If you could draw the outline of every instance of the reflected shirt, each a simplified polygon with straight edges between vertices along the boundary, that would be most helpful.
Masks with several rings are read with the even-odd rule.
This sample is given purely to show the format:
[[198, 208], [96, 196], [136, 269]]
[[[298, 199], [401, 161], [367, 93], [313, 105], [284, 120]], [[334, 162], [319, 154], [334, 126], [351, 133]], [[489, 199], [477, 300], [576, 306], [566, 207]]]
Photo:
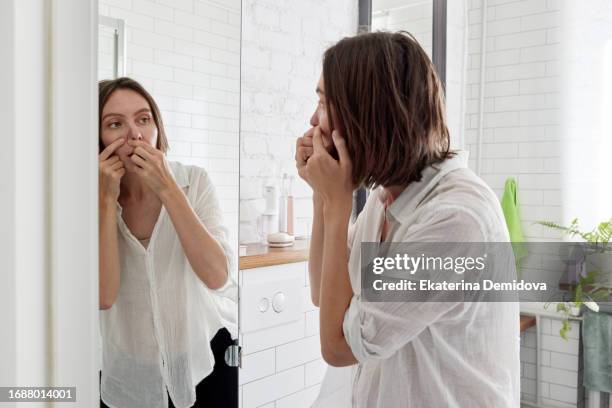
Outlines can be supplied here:
[[349, 273], [354, 295], [345, 314], [343, 325], [344, 336], [358, 362], [352, 381], [351, 402], [353, 407], [376, 408], [455, 408], [475, 407], [518, 408], [520, 399], [520, 361], [519, 304], [515, 302], [368, 302], [361, 299], [360, 242], [379, 242], [383, 223], [387, 218], [391, 228], [385, 242], [508, 242], [509, 237], [498, 199], [489, 187], [467, 167], [467, 152], [459, 150], [456, 156], [424, 169], [422, 179], [409, 185], [385, 211], [383, 190], [378, 188], [371, 192], [364, 209], [349, 230]]
[[223, 222], [222, 213], [214, 186], [204, 169], [170, 161], [169, 165], [175, 180], [182, 189], [195, 212], [205, 227], [221, 246], [227, 258], [228, 280], [221, 289], [209, 289], [194, 272], [185, 254], [169, 215], [163, 205], [148, 243], [142, 243], [130, 232], [121, 215], [122, 209], [118, 203], [118, 241], [121, 277], [117, 299], [111, 308], [99, 311], [102, 346], [101, 398], [111, 408], [166, 408], [168, 404], [168, 392], [176, 408], [190, 408], [196, 400], [195, 386], [211, 373], [215, 362], [209, 343], [220, 328], [227, 327], [233, 338], [237, 338], [237, 306], [236, 261], [228, 241], [228, 231]]

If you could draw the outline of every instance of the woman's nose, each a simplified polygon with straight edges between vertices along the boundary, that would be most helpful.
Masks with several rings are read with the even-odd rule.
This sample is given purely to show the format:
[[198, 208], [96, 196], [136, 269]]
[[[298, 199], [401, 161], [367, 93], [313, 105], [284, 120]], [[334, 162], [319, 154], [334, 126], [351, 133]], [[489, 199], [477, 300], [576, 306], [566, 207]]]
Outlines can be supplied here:
[[315, 109], [315, 111], [312, 115], [310, 119], [310, 122], [311, 126], [318, 126], [318, 119], [317, 112]]
[[129, 131], [128, 138], [131, 140], [142, 140], [143, 138], [142, 133], [139, 131], [132, 128], [130, 128], [130, 133]]

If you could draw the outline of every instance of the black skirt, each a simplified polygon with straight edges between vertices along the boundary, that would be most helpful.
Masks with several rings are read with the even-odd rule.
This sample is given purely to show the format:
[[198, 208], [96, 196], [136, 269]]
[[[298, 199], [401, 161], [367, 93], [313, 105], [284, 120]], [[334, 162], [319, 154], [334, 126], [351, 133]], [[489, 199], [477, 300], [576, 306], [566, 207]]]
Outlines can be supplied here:
[[[196, 386], [196, 399], [195, 404], [190, 408], [238, 408], [238, 367], [231, 367], [226, 364], [224, 356], [227, 348], [234, 343], [229, 332], [226, 328], [221, 328], [211, 341], [211, 348], [215, 361], [213, 371]], [[168, 394], [169, 408], [176, 408]], [[100, 408], [108, 408], [108, 407], [100, 398]], [[100, 382], [101, 380], [101, 371], [100, 373]]]

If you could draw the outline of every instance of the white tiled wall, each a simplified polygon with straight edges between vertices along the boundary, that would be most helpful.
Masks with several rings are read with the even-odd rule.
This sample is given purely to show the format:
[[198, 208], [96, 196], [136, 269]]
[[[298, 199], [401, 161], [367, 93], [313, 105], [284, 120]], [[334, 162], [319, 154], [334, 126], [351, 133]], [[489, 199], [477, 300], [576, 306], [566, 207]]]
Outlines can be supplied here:
[[561, 14], [564, 28], [561, 38], [562, 44], [562, 78], [565, 85], [562, 101], [565, 141], [563, 152], [568, 158], [564, 163], [563, 181], [569, 194], [564, 194], [564, 205], [571, 217], [578, 217], [587, 230], [611, 216], [612, 191], [609, 187], [609, 176], [612, 171], [612, 162], [609, 158], [609, 152], [612, 147], [612, 123], [610, 113], [612, 109], [612, 2], [605, 0], [590, 0], [587, 6], [579, 2], [565, 1]]
[[521, 335], [521, 384], [522, 400], [535, 403], [536, 389], [536, 358], [540, 359], [541, 368], [540, 379], [540, 391], [542, 403], [554, 407], [582, 407], [584, 403], [584, 389], [582, 385], [582, 356], [579, 338], [580, 326], [576, 321], [571, 322], [572, 328], [568, 334], [567, 341], [560, 337], [559, 332], [562, 321], [543, 316], [540, 320], [541, 340], [540, 357], [537, 356], [537, 340], [536, 327], [532, 327]]
[[[99, 0], [99, 14], [125, 20], [127, 44], [127, 75], [139, 81], [153, 96], [160, 107], [170, 145], [169, 159], [200, 166], [206, 169], [213, 181], [220, 199], [225, 221], [230, 231], [230, 242], [236, 247], [238, 226], [239, 139], [240, 21], [240, 0]], [[104, 54], [108, 52], [108, 47], [101, 45], [101, 60], [108, 62]]]
[[[469, 4], [468, 14], [469, 32], [467, 82], [466, 87], [465, 146], [471, 153], [470, 167], [476, 170], [476, 157], [482, 155], [481, 177], [501, 196], [505, 179], [511, 176], [517, 179], [525, 236], [530, 241], [559, 239], [559, 235], [532, 223], [537, 220], [562, 221], [564, 216], [562, 172], [563, 134], [561, 108], [563, 85], [561, 79], [561, 56], [562, 26], [561, 9], [565, 3], [557, 0], [488, 0], [487, 21], [483, 150], [479, 153], [477, 147], [481, 45], [482, 0], [468, 0]], [[540, 323], [542, 334], [541, 355], [536, 357], [536, 328], [532, 328], [521, 335], [521, 382], [522, 398], [526, 401], [534, 401], [536, 392], [536, 358], [541, 360], [540, 390], [543, 403], [558, 407], [571, 407], [582, 406], [584, 399], [581, 376], [579, 337], [580, 326], [574, 322], [567, 341], [559, 336], [560, 321], [542, 316]]]
[[309, 408], [317, 396], [327, 365], [322, 359], [320, 350], [319, 327], [319, 311], [311, 302], [306, 262], [266, 268], [257, 268], [240, 271], [242, 287], [277, 279], [286, 279], [298, 277], [304, 282], [302, 303], [303, 307], [298, 320], [282, 325], [270, 327], [241, 334], [241, 342], [243, 349], [242, 369], [240, 371], [240, 393], [241, 407], [246, 408], [264, 407], [289, 408]]
[[357, 29], [357, 0], [322, 1], [318, 0], [243, 0], [242, 53], [240, 169], [241, 184], [241, 238], [253, 236], [258, 216], [263, 212], [263, 185], [269, 177], [277, 183], [284, 172], [294, 175], [293, 192], [295, 197], [296, 231], [298, 235], [309, 233], [312, 216], [311, 190], [297, 175], [294, 162], [295, 140], [309, 128], [309, 120], [316, 103], [315, 87], [321, 71], [322, 54], [326, 48], [345, 36], [355, 34]]
[[[501, 196], [506, 178], [511, 176], [517, 179], [522, 210], [524, 233], [529, 240], [549, 240], [558, 235], [532, 223], [537, 220], [562, 221], [561, 190], [560, 79], [560, 0], [488, 0], [487, 17], [484, 124], [481, 177]], [[470, 167], [476, 169], [479, 102], [481, 44], [482, 0], [467, 0], [469, 4], [468, 18], [469, 24], [468, 63], [466, 86], [465, 146], [471, 153]], [[460, 68], [450, 65], [449, 70]]]

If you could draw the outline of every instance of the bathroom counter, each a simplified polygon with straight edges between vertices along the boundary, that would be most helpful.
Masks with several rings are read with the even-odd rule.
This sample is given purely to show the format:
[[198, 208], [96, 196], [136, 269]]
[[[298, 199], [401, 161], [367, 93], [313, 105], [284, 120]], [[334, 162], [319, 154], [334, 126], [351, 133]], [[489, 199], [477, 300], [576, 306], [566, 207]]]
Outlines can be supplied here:
[[246, 255], [240, 256], [239, 263], [239, 269], [242, 270], [277, 265], [307, 261], [309, 250], [309, 240], [296, 240], [293, 246], [282, 248], [273, 248], [269, 247], [265, 244], [247, 244], [247, 250]]

